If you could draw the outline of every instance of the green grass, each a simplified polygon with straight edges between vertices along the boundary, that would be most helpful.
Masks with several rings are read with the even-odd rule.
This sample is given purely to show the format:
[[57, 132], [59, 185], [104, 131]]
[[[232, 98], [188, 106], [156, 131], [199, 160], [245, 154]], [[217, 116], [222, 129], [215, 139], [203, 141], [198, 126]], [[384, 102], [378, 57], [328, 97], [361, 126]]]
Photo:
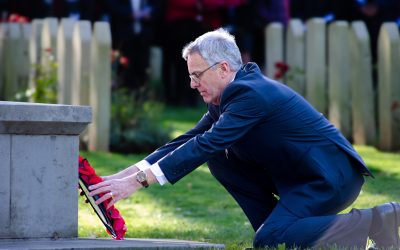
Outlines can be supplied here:
[[166, 107], [161, 116], [162, 123], [163, 127], [168, 128], [172, 127], [173, 133], [172, 131], [171, 137], [173, 138], [183, 133], [192, 128], [194, 124], [198, 121], [207, 110], [205, 105], [203, 105], [193, 109], [180, 107]]
[[[163, 186], [153, 185], [147, 189], [143, 189], [128, 198], [117, 203], [116, 206], [120, 211], [124, 218], [128, 227], [127, 238], [166, 238], [201, 241], [226, 244], [227, 249], [242, 249], [250, 247], [254, 233], [250, 225], [241, 210], [230, 196], [214, 179], [209, 172], [207, 166], [202, 166], [174, 185], [167, 184]], [[376, 179], [368, 178], [361, 194], [352, 207], [367, 208], [381, 203], [395, 200], [400, 201], [400, 154], [381, 152], [372, 147], [356, 146], [356, 148], [375, 175]], [[141, 160], [146, 155], [125, 155], [109, 153], [91, 152], [81, 152], [96, 169], [99, 175], [109, 175]], [[205, 106], [197, 109], [173, 108], [166, 108], [162, 114], [163, 127], [174, 127], [173, 135], [177, 135], [191, 128], [205, 110]], [[108, 237], [102, 225], [92, 211], [90, 206], [84, 203], [82, 197], [79, 201], [79, 237]]]

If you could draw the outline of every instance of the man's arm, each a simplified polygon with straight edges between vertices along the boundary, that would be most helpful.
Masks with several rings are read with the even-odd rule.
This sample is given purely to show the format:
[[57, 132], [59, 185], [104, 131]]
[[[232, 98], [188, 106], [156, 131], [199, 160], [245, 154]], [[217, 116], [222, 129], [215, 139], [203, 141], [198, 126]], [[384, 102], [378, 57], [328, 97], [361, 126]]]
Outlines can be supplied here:
[[110, 198], [109, 208], [111, 206], [121, 199], [127, 197], [143, 187], [137, 180], [136, 177], [139, 170], [144, 171], [147, 176], [147, 180], [149, 184], [157, 182], [161, 184], [165, 183], [167, 181], [164, 174], [158, 166], [158, 164], [151, 165], [150, 162], [156, 163], [171, 151], [175, 149], [196, 135], [203, 132], [211, 127], [213, 123], [213, 119], [208, 111], [193, 129], [190, 130], [186, 133], [178, 137], [174, 140], [155, 151], [145, 159], [125, 169], [118, 173], [108, 177], [105, 177], [103, 181], [95, 185], [89, 187], [91, 196], [102, 193], [104, 194], [96, 203], [98, 204]]
[[221, 101], [221, 114], [218, 119], [209, 130], [192, 138], [168, 154], [168, 155], [158, 162], [158, 164], [168, 181], [173, 184], [212, 157], [216, 153], [226, 149], [239, 140], [250, 130], [260, 122], [260, 120], [264, 119], [270, 109], [260, 95], [250, 88], [236, 84], [237, 85], [230, 85], [225, 91], [223, 96], [225, 101]]
[[147, 161], [150, 165], [155, 163], [177, 148], [185, 143], [192, 138], [199, 134], [203, 134], [206, 131], [211, 128], [212, 124], [218, 119], [218, 114], [214, 113], [220, 108], [216, 106], [209, 107], [209, 111], [205, 114], [203, 116], [195, 126], [191, 129], [158, 149], [149, 155], [143, 160]]
[[[151, 154], [141, 161], [132, 165], [117, 173], [109, 176], [102, 176], [103, 180], [121, 179], [131, 175], [141, 170], [145, 170], [151, 167], [151, 165], [155, 163], [161, 159], [166, 155], [196, 135], [202, 133], [210, 128], [212, 124], [217, 118], [217, 114], [213, 114], [217, 107], [212, 107], [210, 111], [203, 115], [203, 116], [196, 125], [196, 126], [182, 135], [179, 136], [165, 145], [159, 148]], [[163, 184], [167, 181], [161, 177], [164, 175], [158, 166], [154, 166], [152, 171], [155, 172], [155, 176], [161, 178], [157, 178], [160, 184]]]

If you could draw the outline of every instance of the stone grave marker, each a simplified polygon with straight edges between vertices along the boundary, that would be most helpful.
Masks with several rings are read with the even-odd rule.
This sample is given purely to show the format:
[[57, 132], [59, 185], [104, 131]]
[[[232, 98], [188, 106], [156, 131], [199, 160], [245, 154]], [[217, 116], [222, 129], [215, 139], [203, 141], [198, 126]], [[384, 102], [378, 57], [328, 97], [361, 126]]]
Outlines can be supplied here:
[[380, 139], [379, 140], [379, 147], [384, 150], [393, 150], [400, 149], [400, 72], [399, 68], [400, 62], [400, 42], [398, 26], [394, 23], [389, 22], [383, 24], [381, 27], [378, 39], [378, 106], [379, 128]]
[[274, 79], [276, 70], [275, 65], [278, 62], [283, 62], [283, 43], [284, 45], [283, 38], [283, 26], [281, 23], [273, 22], [267, 26], [265, 33], [266, 49], [265, 48], [266, 53], [265, 57], [266, 63], [265, 62], [266, 68], [266, 74], [269, 78]]
[[350, 36], [350, 66], [351, 64], [350, 76], [352, 111], [352, 121], [353, 141], [355, 144], [376, 145], [376, 126], [375, 97], [373, 88], [372, 73], [372, 61], [370, 45], [370, 39], [368, 31], [364, 22], [360, 21], [355, 21], [351, 23]]
[[327, 101], [328, 97], [327, 93], [326, 76], [326, 25], [324, 19], [320, 18], [312, 18], [307, 21], [306, 26], [307, 31], [306, 34], [306, 98], [317, 110], [326, 115], [327, 115]]
[[285, 60], [289, 67], [289, 71], [285, 80], [286, 84], [297, 92], [304, 97], [306, 92], [305, 85], [305, 43], [304, 45], [305, 36], [304, 25], [301, 20], [297, 19], [291, 19], [289, 22], [287, 31], [286, 32], [286, 58]]
[[93, 123], [89, 127], [89, 150], [94, 151], [108, 151], [109, 147], [109, 141], [111, 109], [111, 66], [110, 62], [111, 48], [111, 37], [109, 24], [106, 22], [95, 22], [94, 25], [91, 46], [90, 90], [90, 103], [93, 108]]
[[73, 57], [74, 53], [72, 43], [72, 36], [75, 20], [68, 18], [62, 18], [58, 29], [57, 38], [57, 61], [58, 65], [57, 69], [58, 85], [57, 91], [58, 97], [58, 103], [63, 104], [72, 104], [72, 91], [73, 69]]
[[351, 111], [350, 78], [349, 55], [350, 51], [349, 46], [349, 24], [345, 21], [335, 21], [329, 25], [328, 32], [329, 41], [328, 46], [328, 77], [329, 119], [342, 133], [347, 139], [351, 138]]

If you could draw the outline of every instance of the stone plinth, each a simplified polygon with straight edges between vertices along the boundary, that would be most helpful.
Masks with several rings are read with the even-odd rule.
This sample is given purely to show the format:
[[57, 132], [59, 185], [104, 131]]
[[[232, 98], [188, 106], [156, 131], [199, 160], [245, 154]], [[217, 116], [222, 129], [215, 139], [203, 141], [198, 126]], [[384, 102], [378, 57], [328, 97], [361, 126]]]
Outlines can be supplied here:
[[78, 206], [77, 202], [78, 172], [79, 135], [92, 119], [91, 107], [60, 105], [24, 103], [10, 102], [0, 102], [0, 201], [0, 238], [48, 238], [61, 237], [66, 238], [77, 237], [78, 221], [77, 223]]
[[216, 244], [190, 241], [167, 239], [127, 239], [122, 241], [118, 241], [110, 239], [98, 239], [80, 238], [78, 239], [67, 239], [47, 240], [43, 239], [31, 240], [0, 240], [0, 249], [23, 249], [27, 250], [32, 249], [37, 249], [78, 250], [88, 249], [92, 250], [101, 249], [101, 250], [116, 249], [122, 250], [123, 249], [200, 249], [223, 249], [226, 247], [222, 244]]

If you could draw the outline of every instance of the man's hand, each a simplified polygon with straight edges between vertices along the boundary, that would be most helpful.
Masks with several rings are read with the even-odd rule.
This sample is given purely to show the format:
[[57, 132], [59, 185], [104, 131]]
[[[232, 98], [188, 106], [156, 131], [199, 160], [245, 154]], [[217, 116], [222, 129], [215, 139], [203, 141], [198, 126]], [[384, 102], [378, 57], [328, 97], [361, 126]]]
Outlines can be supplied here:
[[104, 194], [101, 198], [96, 201], [96, 204], [99, 204], [103, 202], [108, 199], [111, 199], [108, 204], [107, 209], [108, 209], [112, 206], [118, 201], [129, 196], [141, 188], [143, 186], [138, 182], [136, 180], [136, 172], [135, 174], [119, 179], [113, 179], [107, 180], [91, 186], [89, 186], [89, 190], [92, 190], [89, 195], [93, 196], [99, 194]]
[[[138, 167], [134, 166], [129, 167], [130, 171], [136, 171], [132, 174], [119, 179], [112, 179], [104, 180], [101, 182], [96, 184], [88, 187], [92, 191], [88, 194], [92, 196], [99, 194], [104, 194], [101, 198], [96, 201], [96, 204], [99, 204], [103, 202], [108, 199], [111, 199], [108, 204], [107, 209], [114, 205], [118, 201], [129, 196], [138, 190], [143, 187], [142, 184], [137, 181], [136, 176], [138, 171]], [[156, 178], [150, 169], [145, 170], [148, 178], [148, 183], [151, 184], [157, 182]], [[122, 176], [123, 171], [115, 175], [121, 174]], [[128, 174], [125, 171], [124, 175]]]
[[104, 180], [102, 181], [106, 181], [118, 179], [122, 179], [131, 175], [139, 171], [138, 167], [135, 166], [137, 165], [131, 165], [131, 166], [115, 174], [108, 176], [102, 176], [100, 177]]

